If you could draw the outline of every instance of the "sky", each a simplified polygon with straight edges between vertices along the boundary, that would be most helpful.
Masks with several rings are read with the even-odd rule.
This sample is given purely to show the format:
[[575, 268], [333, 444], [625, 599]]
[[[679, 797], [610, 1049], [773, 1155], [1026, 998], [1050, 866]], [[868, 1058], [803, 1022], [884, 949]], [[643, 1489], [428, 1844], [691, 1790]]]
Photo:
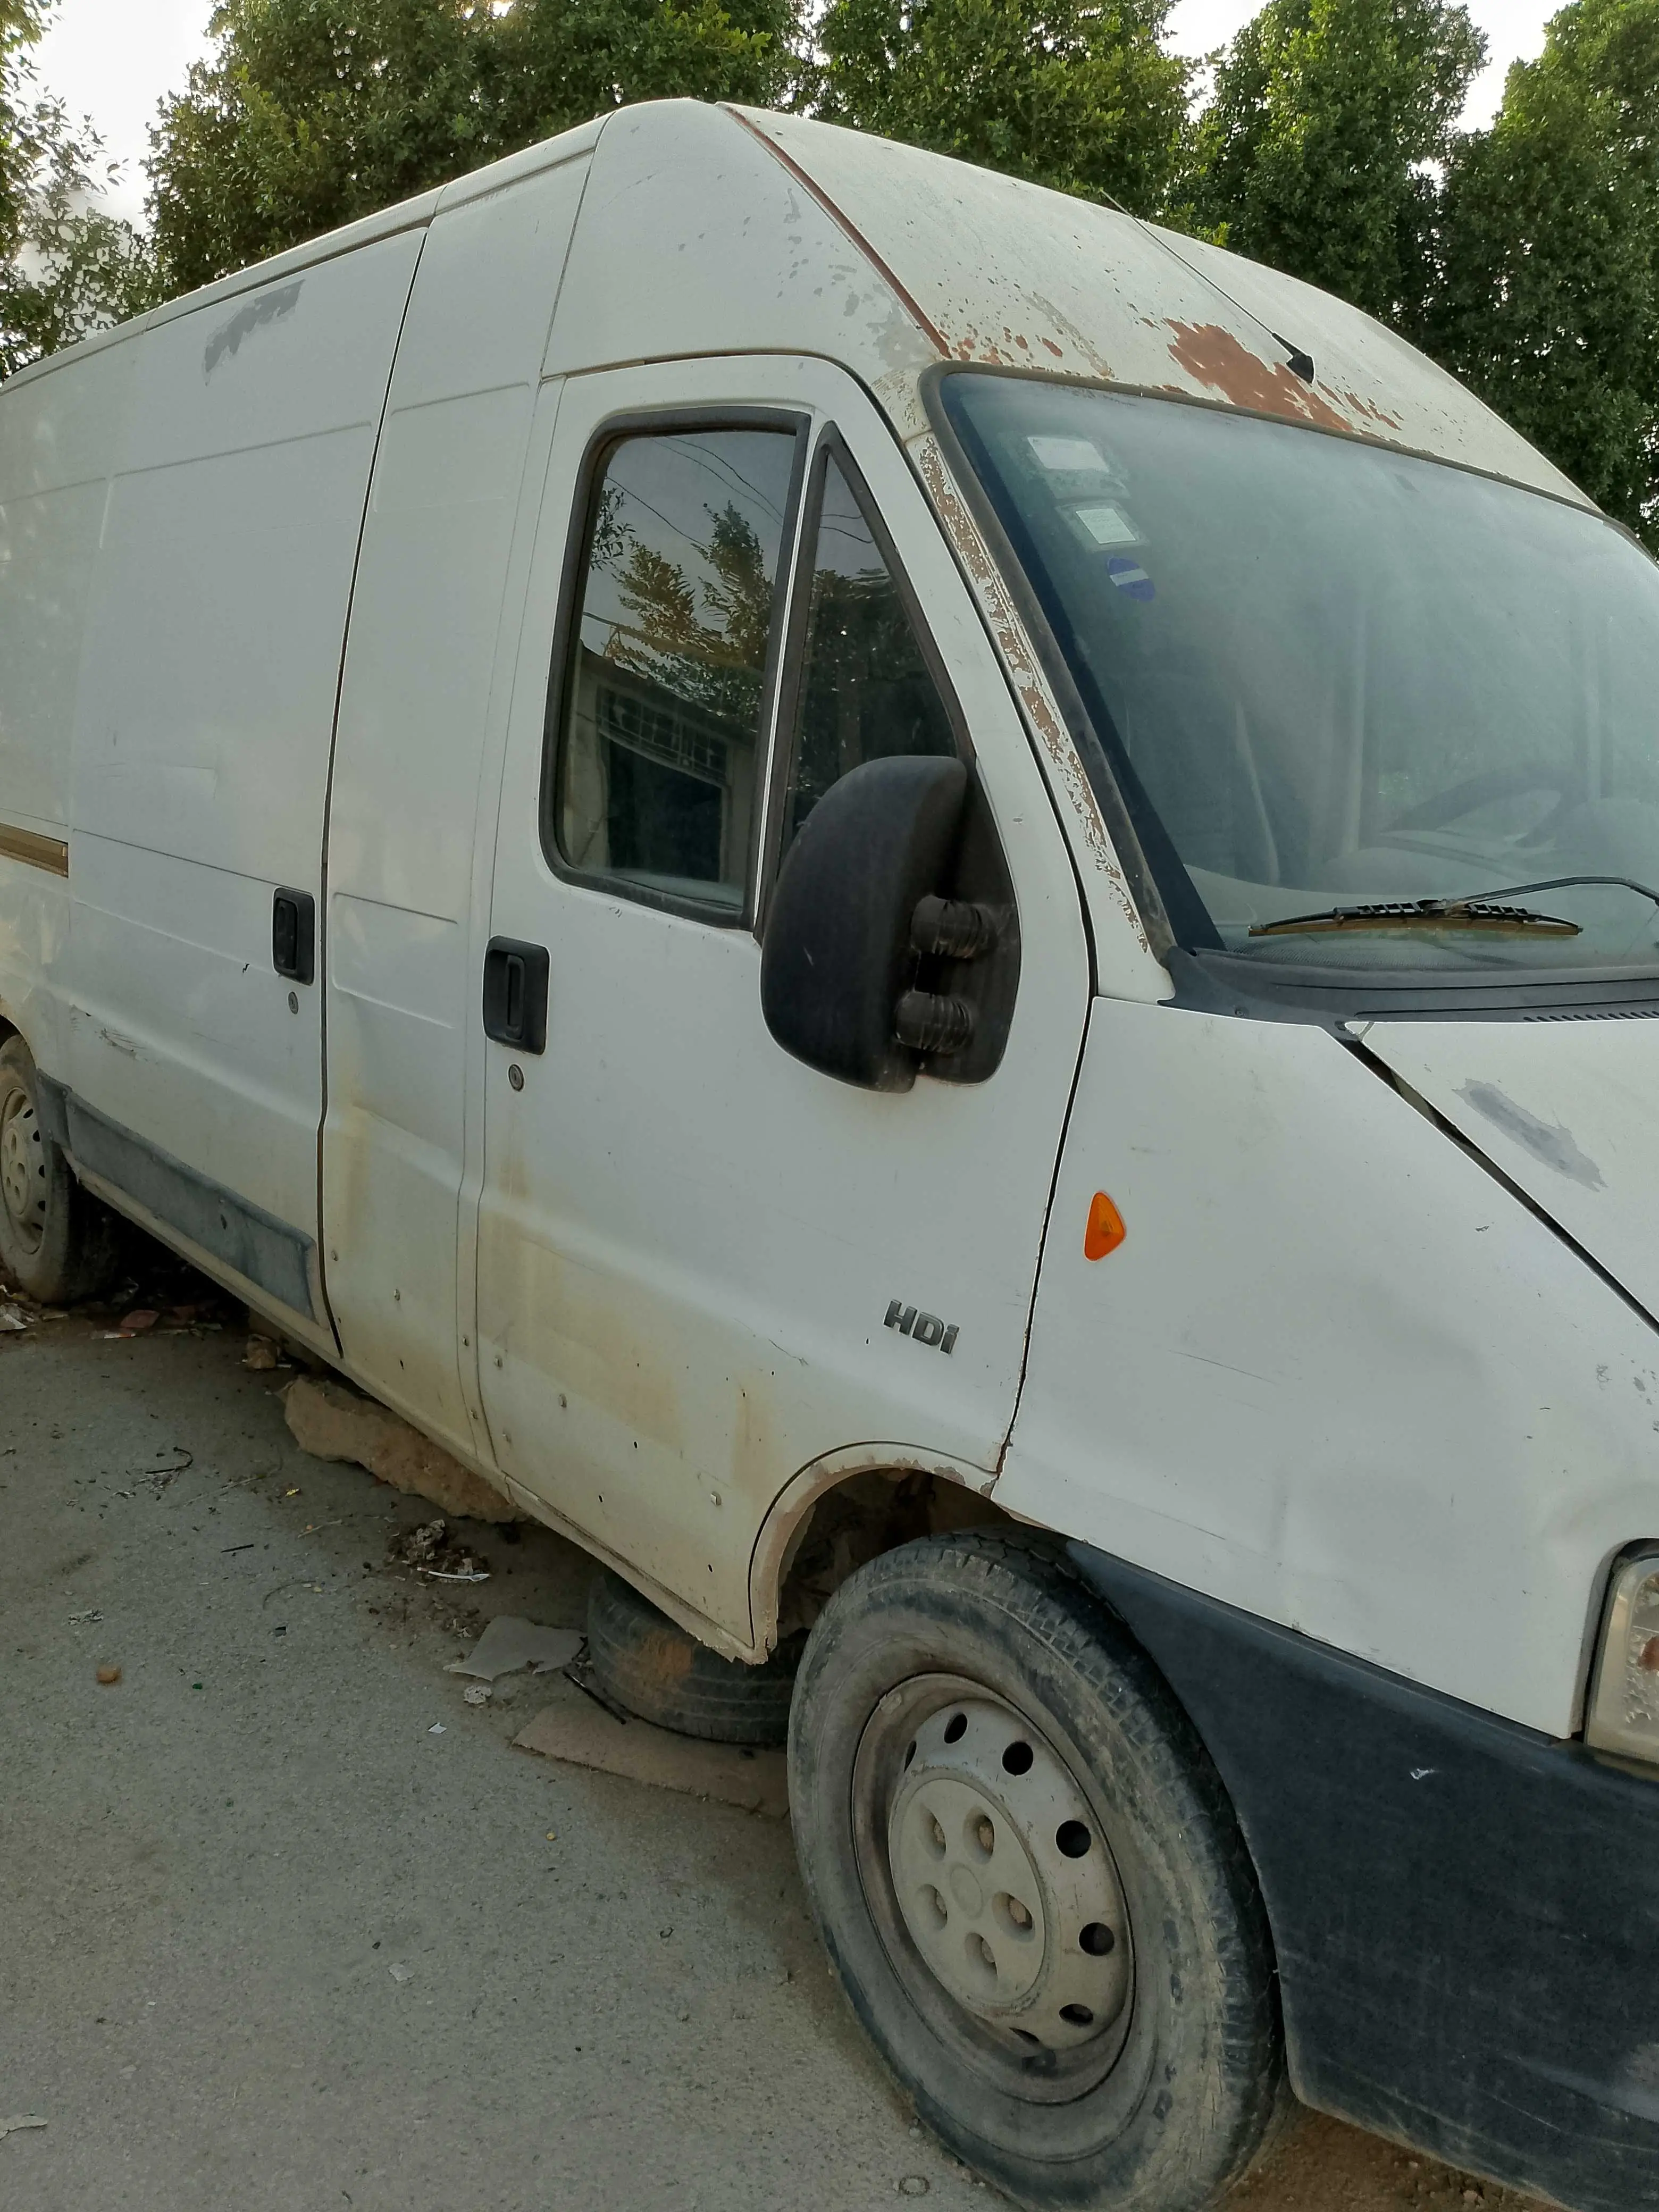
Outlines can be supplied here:
[[[181, 86], [190, 63], [208, 52], [206, 27], [213, 0], [59, 0], [57, 20], [34, 56], [42, 82], [77, 114], [88, 114], [104, 137], [109, 155], [125, 163], [125, 175], [109, 203], [113, 211], [137, 221], [142, 216], [148, 126], [163, 94]], [[1489, 122], [1502, 94], [1504, 73], [1512, 59], [1534, 57], [1541, 48], [1544, 26], [1560, 0], [1468, 0], [1473, 15], [1489, 40], [1492, 60], [1474, 88], [1464, 120], [1472, 126]], [[1258, 8], [1261, 0], [1176, 0], [1170, 20], [1170, 43], [1178, 52], [1203, 52], [1227, 40]]]

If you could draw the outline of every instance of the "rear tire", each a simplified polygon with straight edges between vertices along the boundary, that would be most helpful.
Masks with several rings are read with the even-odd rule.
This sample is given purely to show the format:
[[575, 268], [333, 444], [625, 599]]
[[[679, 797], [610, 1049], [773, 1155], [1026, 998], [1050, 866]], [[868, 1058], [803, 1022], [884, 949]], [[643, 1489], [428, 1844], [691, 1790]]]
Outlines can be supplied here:
[[977, 1534], [925, 1539], [878, 1558], [842, 1585], [813, 1629], [800, 1669], [790, 1735], [790, 1796], [805, 1888], [833, 1963], [856, 2014], [921, 2119], [963, 2160], [1024, 2207], [1200, 2212], [1240, 2176], [1268, 2136], [1284, 2079], [1269, 1937], [1251, 1865], [1224, 1791], [1203, 1747], [1146, 1656], [1054, 1555], [1014, 1539]]
[[726, 1660], [668, 1618], [623, 1580], [606, 1570], [595, 1579], [590, 1593], [587, 1624], [589, 1662], [598, 1684], [625, 1711], [663, 1728], [693, 1737], [754, 1747], [781, 1746], [787, 1739], [793, 1685], [805, 1637], [790, 1638], [760, 1667]]
[[90, 1297], [109, 1285], [120, 1261], [120, 1225], [116, 1216], [80, 1187], [62, 1151], [43, 1127], [39, 1112], [39, 1079], [33, 1060], [21, 1038], [14, 1035], [0, 1046], [0, 1268], [16, 1287], [41, 1304], [56, 1304]]

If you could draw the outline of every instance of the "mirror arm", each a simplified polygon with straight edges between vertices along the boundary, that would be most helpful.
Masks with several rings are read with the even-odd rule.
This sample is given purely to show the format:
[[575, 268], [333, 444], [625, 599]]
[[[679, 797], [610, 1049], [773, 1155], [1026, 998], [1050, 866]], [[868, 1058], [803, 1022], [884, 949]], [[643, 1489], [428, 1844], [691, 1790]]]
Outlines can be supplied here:
[[959, 998], [912, 989], [901, 995], [895, 1012], [894, 1033], [897, 1042], [923, 1055], [951, 1055], [963, 1051], [973, 1040], [975, 1024], [972, 1009]]
[[998, 935], [997, 920], [990, 909], [981, 905], [929, 895], [921, 899], [915, 908], [911, 927], [911, 942], [915, 950], [925, 956], [972, 961], [983, 957], [994, 948]]

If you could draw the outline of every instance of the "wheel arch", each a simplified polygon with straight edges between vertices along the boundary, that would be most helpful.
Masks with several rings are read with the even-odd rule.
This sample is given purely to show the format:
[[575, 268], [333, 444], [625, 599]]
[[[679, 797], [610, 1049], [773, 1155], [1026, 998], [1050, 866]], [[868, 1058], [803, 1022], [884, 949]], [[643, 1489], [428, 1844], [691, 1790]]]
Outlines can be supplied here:
[[949, 1455], [891, 1441], [845, 1446], [809, 1462], [778, 1492], [762, 1524], [750, 1557], [750, 1595], [755, 1656], [765, 1657], [778, 1643], [781, 1620], [787, 1620], [793, 1577], [810, 1533], [832, 1499], [850, 1509], [867, 1531], [868, 1545], [851, 1564], [857, 1565], [921, 1534], [977, 1526], [1026, 1525], [994, 1500], [995, 1474]]

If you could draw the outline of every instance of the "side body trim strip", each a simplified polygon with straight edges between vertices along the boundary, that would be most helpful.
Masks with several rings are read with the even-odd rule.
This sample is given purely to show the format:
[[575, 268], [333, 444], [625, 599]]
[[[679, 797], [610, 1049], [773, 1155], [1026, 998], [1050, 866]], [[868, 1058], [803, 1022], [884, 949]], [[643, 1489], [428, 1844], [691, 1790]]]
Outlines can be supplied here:
[[314, 1241], [91, 1108], [65, 1087], [40, 1076], [41, 1120], [65, 1147], [76, 1166], [100, 1179], [294, 1312], [320, 1320], [315, 1292], [316, 1253]]
[[69, 848], [66, 842], [0, 821], [0, 857], [9, 858], [65, 878], [69, 874]]

